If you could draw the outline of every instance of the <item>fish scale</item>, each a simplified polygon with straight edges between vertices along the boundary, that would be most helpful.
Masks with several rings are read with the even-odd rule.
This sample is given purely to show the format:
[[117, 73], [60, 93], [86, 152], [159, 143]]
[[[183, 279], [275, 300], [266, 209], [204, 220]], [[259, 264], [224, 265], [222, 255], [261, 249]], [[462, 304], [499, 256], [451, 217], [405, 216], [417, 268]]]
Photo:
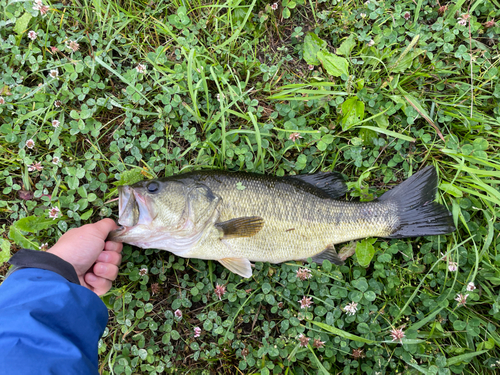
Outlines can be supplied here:
[[[220, 209], [220, 222], [243, 216], [259, 216], [265, 219], [264, 228], [252, 238], [238, 238], [225, 240], [237, 257], [244, 257], [254, 261], [266, 261], [277, 263], [292, 259], [304, 259], [325, 250], [328, 245], [340, 243], [361, 237], [384, 236], [390, 234], [398, 223], [394, 205], [390, 203], [359, 203], [343, 202], [317, 196], [311, 192], [300, 190], [289, 184], [276, 184], [262, 179], [257, 175], [254, 179], [234, 173], [224, 180], [212, 179], [208, 176], [204, 176], [203, 180], [214, 193], [223, 196], [223, 202]], [[193, 251], [192, 257], [201, 257], [209, 251], [201, 246]], [[236, 186], [243, 180], [245, 189], [239, 190]]]

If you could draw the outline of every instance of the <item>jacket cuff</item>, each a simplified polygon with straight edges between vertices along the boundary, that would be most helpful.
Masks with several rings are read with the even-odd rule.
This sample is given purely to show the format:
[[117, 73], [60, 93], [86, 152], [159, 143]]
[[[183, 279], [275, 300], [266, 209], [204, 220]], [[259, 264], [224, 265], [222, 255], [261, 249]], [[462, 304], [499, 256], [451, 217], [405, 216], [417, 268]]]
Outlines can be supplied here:
[[45, 252], [25, 249], [21, 249], [11, 257], [11, 258], [8, 262], [14, 266], [9, 272], [8, 275], [9, 275], [17, 270], [25, 268], [38, 268], [54, 272], [58, 274], [74, 284], [81, 285], [74, 267], [69, 263], [57, 256], [53, 254]]

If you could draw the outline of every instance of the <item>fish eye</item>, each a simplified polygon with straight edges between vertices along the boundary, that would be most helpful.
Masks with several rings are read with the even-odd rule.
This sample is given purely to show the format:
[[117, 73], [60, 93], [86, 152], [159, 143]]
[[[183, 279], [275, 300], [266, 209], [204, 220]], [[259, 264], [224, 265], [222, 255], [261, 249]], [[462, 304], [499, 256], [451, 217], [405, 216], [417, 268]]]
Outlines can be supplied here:
[[157, 182], [153, 181], [147, 185], [147, 188], [148, 192], [152, 193], [156, 193], [159, 189], [159, 184]]

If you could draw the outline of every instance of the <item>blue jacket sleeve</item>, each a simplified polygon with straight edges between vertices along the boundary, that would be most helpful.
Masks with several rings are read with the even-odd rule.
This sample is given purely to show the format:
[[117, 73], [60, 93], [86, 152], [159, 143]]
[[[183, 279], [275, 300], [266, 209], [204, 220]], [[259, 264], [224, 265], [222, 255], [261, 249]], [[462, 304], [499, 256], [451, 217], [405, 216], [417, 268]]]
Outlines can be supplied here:
[[70, 282], [55, 272], [36, 268], [27, 268], [18, 270], [7, 277], [0, 287], [0, 375], [13, 374], [98, 374], [97, 344], [108, 322], [107, 308], [96, 294], [84, 287]]

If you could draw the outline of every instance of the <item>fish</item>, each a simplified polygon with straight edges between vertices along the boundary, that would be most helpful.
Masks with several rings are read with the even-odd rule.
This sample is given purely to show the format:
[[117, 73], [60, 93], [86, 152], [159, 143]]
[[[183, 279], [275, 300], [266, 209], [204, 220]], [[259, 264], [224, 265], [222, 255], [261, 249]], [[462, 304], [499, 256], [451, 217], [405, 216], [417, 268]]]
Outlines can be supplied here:
[[118, 187], [119, 199], [118, 228], [110, 233], [108, 240], [123, 242], [145, 249], [152, 248], [166, 250], [180, 257], [215, 260], [234, 273], [246, 278], [252, 277], [252, 262], [278, 263], [311, 259], [318, 264], [326, 260], [338, 265], [344, 264], [335, 250], [334, 244], [370, 237], [401, 238], [448, 234], [455, 230], [451, 213], [442, 205], [435, 202], [438, 180], [436, 169], [429, 165], [371, 202], [353, 202], [338, 198], [346, 195], [348, 190], [341, 173], [325, 172], [280, 177], [253, 173], [218, 171], [196, 171], [158, 179], [147, 180]]

